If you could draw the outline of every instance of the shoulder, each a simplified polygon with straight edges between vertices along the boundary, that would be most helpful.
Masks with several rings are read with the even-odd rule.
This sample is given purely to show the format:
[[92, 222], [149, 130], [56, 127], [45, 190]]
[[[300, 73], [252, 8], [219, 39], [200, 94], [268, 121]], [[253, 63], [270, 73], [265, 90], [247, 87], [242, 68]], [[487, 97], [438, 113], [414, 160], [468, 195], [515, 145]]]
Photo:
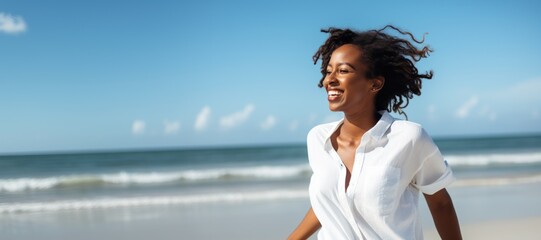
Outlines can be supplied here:
[[308, 132], [307, 137], [307, 141], [310, 142], [315, 142], [313, 141], [320, 142], [324, 142], [329, 137], [332, 132], [336, 127], [336, 125], [340, 123], [340, 121], [335, 122], [320, 124], [314, 127]]
[[388, 139], [396, 144], [395, 146], [400, 146], [407, 149], [410, 157], [419, 161], [424, 161], [429, 156], [435, 153], [439, 150], [437, 146], [432, 139], [428, 134], [421, 124], [404, 120], [396, 120], [391, 127], [391, 131], [389, 132]]
[[421, 124], [405, 120], [396, 119], [391, 126], [390, 137], [398, 138], [405, 141], [414, 142], [420, 142], [433, 141], [422, 126]]

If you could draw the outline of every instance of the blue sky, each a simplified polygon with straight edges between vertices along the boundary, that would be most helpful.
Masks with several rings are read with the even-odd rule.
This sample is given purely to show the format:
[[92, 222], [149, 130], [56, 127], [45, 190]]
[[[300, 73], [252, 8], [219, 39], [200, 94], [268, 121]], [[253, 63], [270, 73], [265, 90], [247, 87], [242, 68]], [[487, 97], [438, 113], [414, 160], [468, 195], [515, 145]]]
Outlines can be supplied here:
[[431, 1], [114, 1], [8, 1], [0, 1], [0, 153], [232, 145], [255, 144], [302, 143], [308, 130], [317, 124], [338, 119], [341, 115], [329, 112], [324, 91], [318, 88], [319, 66], [312, 65], [311, 56], [327, 36], [318, 31], [326, 27], [350, 27], [362, 30], [380, 28], [387, 24], [394, 24], [419, 36], [428, 31], [426, 42], [436, 51], [417, 65], [421, 71], [434, 70], [435, 78], [424, 83], [422, 95], [413, 99], [406, 111], [411, 121], [421, 123], [433, 137], [467, 136], [541, 133], [541, 27], [541, 4], [537, 1], [454, 1], [450, 3], [435, 3]]

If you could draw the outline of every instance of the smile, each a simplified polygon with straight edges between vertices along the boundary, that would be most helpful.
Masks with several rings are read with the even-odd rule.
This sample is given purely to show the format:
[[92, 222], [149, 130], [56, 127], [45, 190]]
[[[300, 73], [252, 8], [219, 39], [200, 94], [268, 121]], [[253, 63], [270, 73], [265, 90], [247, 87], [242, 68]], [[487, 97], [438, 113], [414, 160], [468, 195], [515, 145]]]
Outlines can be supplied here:
[[327, 93], [329, 97], [336, 97], [341, 96], [343, 92], [342, 91], [334, 90], [329, 90]]

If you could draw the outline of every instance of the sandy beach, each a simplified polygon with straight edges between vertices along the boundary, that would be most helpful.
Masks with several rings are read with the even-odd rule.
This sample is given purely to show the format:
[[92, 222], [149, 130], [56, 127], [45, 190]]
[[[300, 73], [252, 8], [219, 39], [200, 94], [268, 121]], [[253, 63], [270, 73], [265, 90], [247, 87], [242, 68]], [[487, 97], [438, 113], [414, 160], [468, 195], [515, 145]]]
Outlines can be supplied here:
[[[39, 239], [43, 240], [64, 239], [84, 240], [97, 239], [130, 239], [134, 240], [153, 239], [222, 239], [226, 240], [259, 239], [263, 240], [284, 239], [304, 215], [309, 206], [308, 198], [300, 197], [296, 199], [279, 200], [247, 201], [224, 203], [216, 203], [128, 208], [116, 208], [85, 210], [49, 211], [5, 214], [0, 217], [0, 239], [11, 240]], [[541, 208], [538, 203], [541, 199], [541, 183], [531, 184], [450, 188], [461, 223], [464, 239], [538, 239], [539, 226], [541, 226]], [[422, 216], [426, 239], [438, 239], [425, 205], [421, 203]]]
[[[539, 239], [540, 235], [539, 225], [541, 227], [541, 217], [536, 217], [534, 218], [528, 218], [512, 219], [488, 221], [484, 222], [469, 224], [463, 224], [462, 229], [463, 239], [490, 239], [494, 240], [515, 239]], [[427, 230], [424, 235], [426, 240], [440, 239], [435, 230]]]

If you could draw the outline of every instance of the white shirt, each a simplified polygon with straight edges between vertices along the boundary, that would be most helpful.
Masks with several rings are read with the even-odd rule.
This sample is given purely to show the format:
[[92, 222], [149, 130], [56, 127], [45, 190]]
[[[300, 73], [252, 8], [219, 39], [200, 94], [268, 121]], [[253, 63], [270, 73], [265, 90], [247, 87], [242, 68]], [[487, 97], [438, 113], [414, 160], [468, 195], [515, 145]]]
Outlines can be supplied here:
[[443, 159], [438, 148], [420, 125], [403, 120], [396, 120], [385, 111], [381, 111], [382, 116], [375, 126], [364, 134], [356, 151], [354, 164], [347, 192], [345, 186], [346, 168], [331, 143], [330, 137], [342, 123], [343, 119], [337, 122], [319, 125], [313, 128], [308, 134], [307, 143], [309, 162], [313, 172], [309, 189], [311, 205], [322, 226], [318, 234], [318, 239], [422, 239], [423, 235], [418, 212], [419, 193], [432, 194], [444, 188], [454, 180], [451, 170]]

